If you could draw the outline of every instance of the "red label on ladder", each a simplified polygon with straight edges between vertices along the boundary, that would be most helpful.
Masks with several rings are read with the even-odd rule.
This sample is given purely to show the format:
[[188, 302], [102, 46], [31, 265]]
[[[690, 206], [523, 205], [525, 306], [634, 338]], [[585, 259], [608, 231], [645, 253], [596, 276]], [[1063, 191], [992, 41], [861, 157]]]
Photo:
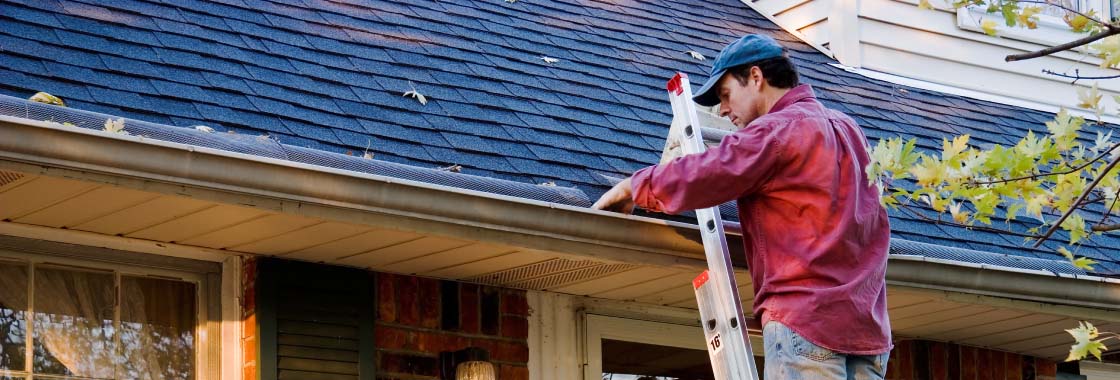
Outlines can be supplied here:
[[684, 90], [682, 83], [682, 79], [688, 79], [687, 74], [679, 72], [672, 78], [671, 78], [667, 84], [667, 90], [672, 93], [676, 95], [680, 95]]
[[694, 289], [698, 289], [706, 283], [709, 279], [709, 274], [708, 270], [704, 270], [703, 272], [692, 281]]

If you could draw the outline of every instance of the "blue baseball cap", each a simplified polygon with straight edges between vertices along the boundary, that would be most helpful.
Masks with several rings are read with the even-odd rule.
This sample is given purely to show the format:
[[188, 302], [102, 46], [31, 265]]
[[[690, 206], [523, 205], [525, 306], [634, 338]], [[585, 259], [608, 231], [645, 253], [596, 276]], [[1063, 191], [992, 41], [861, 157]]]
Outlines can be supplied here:
[[720, 102], [716, 85], [729, 68], [756, 62], [766, 59], [779, 57], [783, 56], [784, 49], [772, 38], [768, 36], [755, 34], [748, 34], [724, 48], [718, 55], [713, 64], [710, 77], [693, 98], [696, 103], [705, 106], [714, 106]]

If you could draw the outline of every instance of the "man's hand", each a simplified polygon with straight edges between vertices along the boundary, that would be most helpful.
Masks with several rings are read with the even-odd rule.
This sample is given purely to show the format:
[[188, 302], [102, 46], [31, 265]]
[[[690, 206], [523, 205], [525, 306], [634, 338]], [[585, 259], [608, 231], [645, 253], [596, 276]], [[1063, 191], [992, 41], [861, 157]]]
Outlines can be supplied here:
[[595, 209], [620, 212], [626, 214], [631, 214], [635, 206], [632, 196], [631, 187], [631, 179], [628, 177], [617, 184], [599, 198], [592, 207]]

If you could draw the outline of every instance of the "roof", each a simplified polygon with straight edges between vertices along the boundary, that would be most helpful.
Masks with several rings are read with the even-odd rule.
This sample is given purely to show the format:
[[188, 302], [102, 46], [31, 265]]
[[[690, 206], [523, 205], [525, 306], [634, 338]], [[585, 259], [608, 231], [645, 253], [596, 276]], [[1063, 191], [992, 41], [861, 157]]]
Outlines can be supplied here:
[[[371, 151], [378, 160], [424, 168], [462, 165], [462, 173], [519, 182], [574, 187], [595, 198], [614, 181], [658, 160], [671, 117], [663, 85], [675, 71], [686, 71], [697, 83], [705, 78], [711, 61], [699, 61], [684, 52], [692, 49], [712, 58], [727, 43], [746, 33], [770, 34], [788, 48], [805, 82], [813, 85], [822, 103], [853, 116], [871, 140], [899, 135], [919, 137], [923, 147], [934, 150], [947, 135], [969, 133], [973, 142], [1010, 144], [1028, 129], [1040, 130], [1053, 114], [896, 85], [856, 75], [831, 65], [835, 61], [793, 37], [736, 0], [638, 0], [619, 4], [589, 0], [416, 2], [378, 1], [366, 6], [323, 0], [304, 0], [301, 6], [261, 0], [231, 0], [164, 3], [139, 0], [114, 1], [22, 0], [0, 3], [0, 93], [24, 98], [39, 90], [64, 98], [70, 107], [176, 126], [204, 125], [245, 135], [267, 134], [283, 144], [345, 154]], [[892, 231], [898, 239], [1025, 257], [1061, 260], [1051, 249], [1031, 250], [1015, 237], [936, 224], [892, 211]], [[1097, 274], [1120, 275], [1120, 237], [1102, 235], [1083, 245], [1076, 253], [1100, 261]], [[427, 97], [427, 105], [401, 94], [414, 89]]]

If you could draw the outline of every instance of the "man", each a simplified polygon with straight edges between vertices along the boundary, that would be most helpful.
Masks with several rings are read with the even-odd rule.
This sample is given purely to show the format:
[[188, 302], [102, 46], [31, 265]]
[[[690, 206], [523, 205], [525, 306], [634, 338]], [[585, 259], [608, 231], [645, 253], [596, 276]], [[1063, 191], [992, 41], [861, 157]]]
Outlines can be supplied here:
[[798, 85], [798, 74], [781, 46], [768, 36], [748, 35], [726, 47], [715, 60], [710, 77], [693, 100], [704, 107], [719, 104], [719, 115], [730, 119], [740, 129], [704, 153], [682, 157], [662, 165], [644, 168], [611, 189], [592, 207], [629, 212], [635, 205], [649, 210], [672, 213], [714, 206], [737, 199], [747, 256], [755, 292], [754, 316], [763, 318], [766, 380], [797, 379], [883, 379], [891, 343], [886, 304], [885, 276], [889, 235], [888, 217], [879, 202], [880, 189], [869, 182], [864, 170], [869, 161], [865, 135], [850, 117], [820, 105], [809, 85]]

